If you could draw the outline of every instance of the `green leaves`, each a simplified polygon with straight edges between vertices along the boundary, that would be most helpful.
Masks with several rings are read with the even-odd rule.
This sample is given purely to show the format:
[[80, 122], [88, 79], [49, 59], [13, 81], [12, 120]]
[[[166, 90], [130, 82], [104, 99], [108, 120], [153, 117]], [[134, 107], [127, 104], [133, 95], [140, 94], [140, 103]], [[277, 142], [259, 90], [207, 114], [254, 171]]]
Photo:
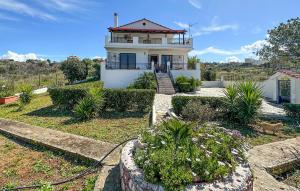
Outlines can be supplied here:
[[234, 120], [241, 123], [246, 124], [250, 123], [257, 115], [262, 102], [262, 92], [260, 87], [254, 82], [250, 81], [245, 81], [247, 82], [243, 82], [236, 84], [238, 85], [228, 86], [224, 91], [226, 99], [225, 100], [225, 105], [224, 109], [226, 113], [230, 120]]
[[178, 88], [180, 92], [190, 92], [195, 91], [197, 87], [201, 85], [201, 81], [196, 79], [193, 77], [190, 78], [185, 76], [178, 76], [175, 83]]
[[142, 137], [142, 142], [145, 147], [137, 149], [134, 155], [134, 159], [137, 165], [143, 169], [146, 180], [152, 183], [163, 185], [165, 190], [170, 191], [184, 190], [186, 185], [196, 182], [211, 182], [223, 178], [234, 170], [237, 164], [244, 160], [243, 149], [243, 143], [242, 139], [232, 137], [223, 130], [214, 126], [199, 126], [174, 119], [165, 122], [151, 130], [144, 133]]
[[151, 89], [155, 90], [157, 87], [156, 80], [154, 74], [155, 73], [149, 72], [144, 72], [144, 74], [140, 75], [134, 82], [134, 83], [129, 85], [128, 88], [129, 89]]

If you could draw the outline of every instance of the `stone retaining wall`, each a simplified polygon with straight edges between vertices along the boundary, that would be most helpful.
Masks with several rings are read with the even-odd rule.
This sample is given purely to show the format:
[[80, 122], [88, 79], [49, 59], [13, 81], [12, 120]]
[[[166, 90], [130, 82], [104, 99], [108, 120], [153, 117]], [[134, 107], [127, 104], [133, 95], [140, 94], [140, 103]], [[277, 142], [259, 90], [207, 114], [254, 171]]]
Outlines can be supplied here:
[[[138, 141], [134, 140], [127, 143], [122, 151], [120, 163], [120, 168], [122, 187], [123, 191], [164, 191], [162, 186], [149, 183], [144, 180], [143, 171], [135, 165], [133, 157], [133, 152], [138, 145]], [[222, 181], [216, 181], [210, 184], [206, 183], [196, 184], [191, 185], [186, 188], [186, 191], [195, 191], [199, 190], [208, 191], [225, 191], [223, 190], [230, 191], [253, 191], [253, 180], [252, 175], [250, 169], [248, 165], [239, 165], [234, 173]]]

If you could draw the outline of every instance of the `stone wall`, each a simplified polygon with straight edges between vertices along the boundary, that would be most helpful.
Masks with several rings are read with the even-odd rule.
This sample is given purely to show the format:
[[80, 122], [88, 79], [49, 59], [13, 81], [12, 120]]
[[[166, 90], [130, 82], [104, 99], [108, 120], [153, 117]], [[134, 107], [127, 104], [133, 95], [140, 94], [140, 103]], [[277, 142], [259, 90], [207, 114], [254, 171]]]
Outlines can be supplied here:
[[[164, 191], [162, 186], [149, 183], [144, 180], [143, 171], [135, 165], [133, 157], [133, 152], [138, 145], [138, 141], [134, 140], [127, 143], [123, 149], [121, 156], [120, 167], [122, 187], [123, 191]], [[253, 180], [249, 165], [239, 165], [234, 173], [222, 181], [216, 181], [212, 183], [206, 183], [194, 184], [187, 187], [185, 191], [195, 191], [199, 190], [206, 191], [225, 191], [223, 190], [230, 191], [253, 191]]]

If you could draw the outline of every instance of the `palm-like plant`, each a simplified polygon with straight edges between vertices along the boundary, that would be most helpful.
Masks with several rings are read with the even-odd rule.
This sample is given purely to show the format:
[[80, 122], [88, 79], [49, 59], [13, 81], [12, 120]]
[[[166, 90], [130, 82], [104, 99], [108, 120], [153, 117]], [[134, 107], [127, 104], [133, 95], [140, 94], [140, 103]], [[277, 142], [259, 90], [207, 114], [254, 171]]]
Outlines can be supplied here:
[[262, 92], [260, 87], [254, 82], [250, 81], [245, 81], [247, 82], [241, 82], [234, 86], [231, 86], [227, 87], [224, 93], [226, 98], [225, 101], [225, 111], [228, 116], [230, 120], [236, 120], [241, 123], [246, 124], [250, 123], [257, 115], [262, 102]]

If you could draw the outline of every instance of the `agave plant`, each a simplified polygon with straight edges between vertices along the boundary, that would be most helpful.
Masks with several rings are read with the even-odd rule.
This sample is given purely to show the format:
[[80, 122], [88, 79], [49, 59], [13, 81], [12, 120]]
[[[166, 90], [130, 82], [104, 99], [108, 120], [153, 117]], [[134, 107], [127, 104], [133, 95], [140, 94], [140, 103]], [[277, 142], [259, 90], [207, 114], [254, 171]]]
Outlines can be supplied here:
[[225, 101], [225, 111], [228, 116], [230, 120], [236, 120], [241, 123], [246, 124], [250, 123], [258, 114], [259, 109], [262, 103], [262, 93], [261, 89], [257, 84], [257, 83], [251, 81], [247, 81], [245, 82], [241, 82], [236, 85], [227, 87], [224, 93], [226, 98]]

